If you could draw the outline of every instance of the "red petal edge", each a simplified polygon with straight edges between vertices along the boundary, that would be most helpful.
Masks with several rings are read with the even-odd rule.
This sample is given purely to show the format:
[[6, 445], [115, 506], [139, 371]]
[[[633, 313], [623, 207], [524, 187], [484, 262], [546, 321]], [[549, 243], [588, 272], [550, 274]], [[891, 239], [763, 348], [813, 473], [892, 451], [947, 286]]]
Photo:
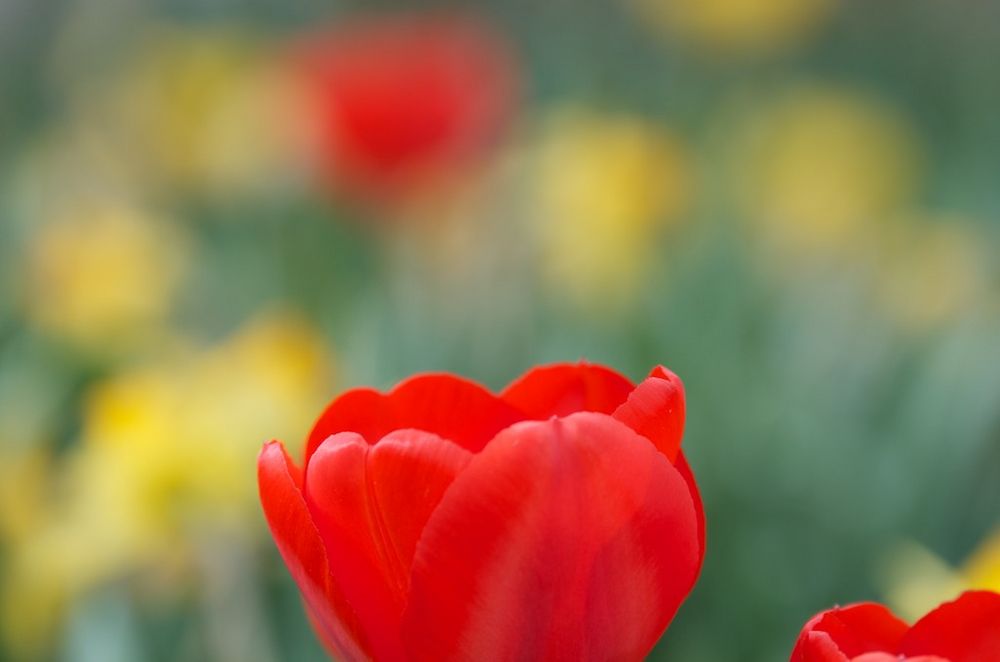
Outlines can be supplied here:
[[687, 484], [690, 492], [696, 515], [699, 547], [699, 560], [696, 575], [700, 574], [704, 558], [706, 546], [706, 520], [703, 503], [700, 494], [693, 472], [683, 452], [680, 452], [674, 465]]
[[340, 433], [329, 438], [317, 449], [306, 471], [304, 492], [310, 512], [320, 532], [330, 563], [333, 580], [356, 611], [376, 659], [383, 661], [406, 660], [400, 637], [400, 621], [409, 590], [409, 577], [414, 551], [425, 524], [446, 490], [474, 455], [455, 444], [429, 433], [417, 430], [401, 430], [390, 433], [373, 447], [355, 433]]
[[339, 659], [351, 662], [369, 659], [366, 643], [355, 613], [331, 580], [327, 558], [319, 533], [308, 511], [301, 489], [301, 471], [295, 466], [280, 442], [272, 442], [265, 445], [258, 458], [258, 481], [261, 503], [273, 537], [287, 567], [301, 592], [309, 614], [323, 643], [336, 654]]
[[951, 662], [985, 662], [989, 660], [1000, 660], [1000, 595], [989, 591], [968, 591], [954, 601], [942, 604], [919, 620], [904, 637], [899, 647], [898, 653], [912, 656], [921, 655], [934, 655], [946, 658]]
[[799, 651], [800, 657], [793, 655], [792, 662], [855, 662], [842, 653], [828, 633], [815, 631], [808, 634], [803, 648]]
[[473, 452], [478, 452], [501, 430], [526, 417], [523, 413], [475, 382], [448, 374], [431, 373], [415, 376], [402, 382], [386, 394], [367, 388], [353, 389], [336, 398], [320, 416], [308, 438], [306, 454], [307, 461], [324, 440], [340, 432], [355, 432], [372, 445], [393, 430], [412, 428], [430, 432], [455, 443]]
[[898, 646], [908, 626], [884, 606], [874, 603], [859, 603], [850, 606], [833, 608], [815, 616], [804, 626], [791, 656], [791, 662], [824, 662], [838, 659], [830, 656], [828, 638], [846, 659], [872, 652], [895, 653]]
[[609, 414], [625, 401], [634, 387], [630, 380], [609, 368], [584, 362], [572, 364], [556, 364], [532, 369], [509, 385], [500, 395], [503, 400], [527, 414], [527, 418], [542, 420], [555, 416], [563, 416], [582, 411], [590, 411]]
[[662, 366], [656, 366], [647, 378], [628, 395], [626, 400], [614, 410], [613, 417], [627, 425], [638, 433], [651, 441], [672, 463], [676, 460], [681, 444], [685, 419], [685, 396], [683, 384], [679, 377]]

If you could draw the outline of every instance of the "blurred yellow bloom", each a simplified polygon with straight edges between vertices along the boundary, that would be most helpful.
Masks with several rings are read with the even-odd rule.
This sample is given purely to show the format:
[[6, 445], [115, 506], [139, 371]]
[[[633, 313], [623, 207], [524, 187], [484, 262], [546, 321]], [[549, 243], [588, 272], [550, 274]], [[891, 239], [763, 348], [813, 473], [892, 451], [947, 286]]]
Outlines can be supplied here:
[[632, 0], [643, 19], [654, 27], [689, 40], [707, 49], [722, 53], [778, 50], [806, 39], [831, 15], [836, 6], [835, 0]]
[[686, 156], [674, 135], [650, 121], [627, 115], [605, 115], [579, 108], [566, 108], [553, 113], [545, 124], [539, 142], [533, 183], [538, 204], [537, 229], [544, 273], [557, 293], [568, 296], [573, 303], [592, 308], [627, 302], [635, 293], [652, 260], [656, 259], [662, 230], [677, 221], [690, 200], [693, 176]]
[[903, 326], [917, 330], [958, 318], [961, 314], [976, 309], [987, 292], [986, 264], [982, 239], [971, 230], [971, 225], [959, 219], [936, 219], [904, 218], [899, 221], [895, 232], [889, 234], [878, 258], [875, 289], [880, 306], [891, 313]]
[[877, 101], [847, 91], [821, 87], [799, 87], [750, 114], [738, 131], [733, 146], [736, 154], [734, 176], [742, 186], [741, 197], [748, 215], [759, 223], [768, 238], [791, 250], [811, 254], [819, 250], [849, 249], [909, 200], [916, 186], [921, 163], [918, 141], [903, 117]]
[[120, 139], [126, 140], [132, 152], [140, 155], [155, 184], [167, 184], [197, 191], [246, 192], [258, 186], [281, 179], [287, 163], [289, 85], [267, 59], [262, 43], [245, 34], [231, 30], [164, 28], [151, 31], [142, 48], [120, 77], [103, 106], [111, 116], [119, 118]]
[[78, 591], [126, 572], [145, 568], [168, 573], [184, 568], [206, 539], [255, 535], [261, 522], [257, 506], [254, 460], [264, 441], [272, 438], [304, 438], [310, 420], [329, 393], [329, 357], [321, 339], [307, 324], [295, 318], [276, 314], [261, 317], [215, 348], [178, 352], [176, 356], [114, 376], [94, 387], [86, 398], [80, 444], [69, 457], [64, 474], [59, 477], [56, 505], [50, 518], [15, 546], [8, 567], [3, 606], [10, 635], [28, 647], [52, 628], [58, 605]]
[[989, 590], [1000, 592], [1000, 529], [996, 529], [977, 549], [966, 562], [963, 568], [962, 574], [969, 588]]
[[[38, 439], [24, 437], [12, 422], [13, 415], [0, 418], [0, 542], [3, 553], [0, 580], [0, 636], [15, 660], [46, 659], [42, 651], [51, 634], [64, 597], [75, 584], [72, 550], [76, 540], [71, 531], [56, 530], [52, 517], [56, 500], [53, 491], [54, 460]], [[49, 560], [55, 550], [62, 550], [63, 562], [52, 565]]]
[[108, 348], [151, 331], [167, 317], [187, 260], [187, 243], [179, 228], [152, 217], [137, 209], [106, 204], [92, 205], [82, 204], [57, 216], [41, 227], [29, 248], [29, 262], [23, 302], [29, 318], [41, 328], [84, 345]]
[[67, 597], [81, 588], [74, 574], [71, 552], [76, 541], [71, 535], [60, 535], [53, 531], [46, 531], [46, 538], [30, 538], [20, 543], [5, 560], [2, 590], [0, 594], [0, 624], [5, 644], [15, 660], [47, 660], [53, 646], [52, 634], [60, 618]]
[[915, 543], [907, 542], [899, 545], [887, 555], [882, 574], [882, 581], [888, 602], [903, 618], [914, 620], [926, 613], [928, 606], [933, 607], [965, 590], [988, 590], [1000, 592], [1000, 528], [987, 537], [959, 569], [953, 568], [928, 550]]
[[42, 516], [46, 505], [47, 483], [47, 472], [49, 468], [49, 459], [47, 454], [36, 448], [14, 449], [7, 447], [0, 450], [0, 542], [5, 541], [22, 539], [33, 529], [34, 525]]
[[963, 590], [963, 581], [956, 571], [936, 555], [917, 543], [904, 541], [889, 550], [882, 562], [878, 577], [888, 604], [904, 619], [914, 621], [944, 601], [952, 599]]
[[[123, 528], [135, 528], [138, 538], [157, 547], [190, 527], [230, 520], [238, 524], [248, 519], [256, 521], [256, 483], [247, 468], [263, 442], [272, 437], [303, 438], [314, 412], [328, 394], [328, 359], [321, 339], [302, 321], [275, 316], [259, 318], [217, 348], [118, 375], [93, 388], [84, 410], [78, 491], [95, 495], [95, 471], [120, 476], [113, 490], [130, 495], [122, 518]], [[107, 510], [87, 509], [109, 521]]]

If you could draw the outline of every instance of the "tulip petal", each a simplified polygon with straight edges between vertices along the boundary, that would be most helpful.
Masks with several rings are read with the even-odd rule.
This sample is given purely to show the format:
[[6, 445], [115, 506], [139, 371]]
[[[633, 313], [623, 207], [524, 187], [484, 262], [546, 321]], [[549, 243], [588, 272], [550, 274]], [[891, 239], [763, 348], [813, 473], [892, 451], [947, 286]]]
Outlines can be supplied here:
[[333, 400], [322, 413], [314, 425], [307, 440], [305, 457], [307, 466], [314, 452], [328, 437], [341, 432], [355, 432], [371, 443], [375, 443], [391, 430], [394, 417], [385, 395], [373, 389], [367, 388], [357, 388], [345, 392]]
[[459, 446], [439, 437], [417, 430], [401, 430], [389, 434], [369, 452], [369, 478], [372, 483], [373, 498], [377, 501], [388, 540], [392, 543], [404, 573], [404, 577], [408, 589], [410, 571], [419, 539], [427, 522], [456, 477], [473, 458], [473, 454]]
[[898, 652], [907, 655], [935, 655], [946, 658], [952, 662], [980, 662], [997, 659], [1000, 654], [1000, 595], [987, 591], [970, 591], [963, 594], [955, 601], [943, 604], [920, 619], [903, 638]]
[[340, 432], [355, 432], [372, 444], [393, 430], [412, 428], [427, 431], [449, 440], [473, 452], [478, 452], [502, 429], [525, 418], [524, 414], [499, 398], [477, 383], [448, 374], [424, 374], [404, 381], [386, 394], [370, 389], [354, 389], [335, 399], [321, 415], [309, 436], [306, 454], [307, 460], [328, 437]]
[[683, 384], [677, 376], [662, 366], [658, 366], [651, 371], [650, 375], [631, 392], [623, 403], [614, 410], [613, 416], [649, 440], [673, 463], [680, 448], [685, 418], [685, 401]]
[[360, 657], [354, 658], [347, 656], [337, 643], [328, 635], [328, 630], [321, 619], [316, 614], [307, 602], [304, 606], [307, 618], [324, 649], [331, 658], [335, 660], [367, 660], [371, 658], [367, 657]]
[[307, 609], [325, 646], [336, 654], [339, 659], [349, 661], [369, 659], [366, 643], [355, 613], [342, 594], [334, 585], [330, 575], [327, 557], [317, 528], [310, 516], [301, 490], [302, 474], [289, 457], [280, 442], [272, 442], [264, 446], [258, 460], [258, 477], [260, 496], [264, 512], [277, 546], [303, 596]]
[[829, 634], [817, 631], [803, 635], [792, 654], [791, 662], [855, 662], [842, 653]]
[[305, 483], [306, 501], [322, 537], [330, 563], [333, 579], [356, 610], [378, 660], [397, 660], [404, 658], [399, 637], [399, 624], [409, 587], [410, 568], [415, 548], [427, 520], [456, 476], [473, 457], [471, 453], [448, 441], [429, 433], [416, 430], [403, 430], [390, 433], [373, 447], [355, 433], [342, 433], [329, 437], [315, 452], [306, 470]]
[[700, 573], [701, 564], [704, 558], [706, 543], [706, 521], [703, 504], [695, 478], [683, 452], [680, 452], [674, 465], [687, 484], [691, 495], [696, 514], [699, 549], [699, 561], [698, 572]]
[[501, 432], [459, 475], [428, 522], [414, 559], [409, 603], [403, 616], [403, 635], [408, 655], [417, 660], [485, 659], [576, 660], [640, 659], [648, 653], [695, 582], [700, 559], [696, 514], [689, 488], [681, 474], [645, 439], [607, 415], [580, 412], [563, 419], [521, 423]]
[[500, 396], [507, 402], [527, 414], [528, 418], [541, 420], [554, 416], [565, 416], [575, 412], [588, 411], [610, 414], [625, 401], [634, 386], [628, 379], [605, 367], [582, 362], [575, 364], [558, 364], [532, 369], [507, 387]]
[[828, 650], [827, 638], [834, 643], [839, 650], [847, 659], [872, 652], [895, 653], [898, 646], [908, 626], [884, 606], [874, 603], [860, 603], [831, 609], [817, 615], [804, 626], [791, 657], [791, 662], [808, 662], [834, 660], [828, 653], [822, 653], [821, 649]]
[[899, 662], [903, 661], [908, 662], [950, 662], [949, 660], [935, 656], [902, 657], [897, 655], [880, 652], [866, 654], [852, 658], [849, 662]]

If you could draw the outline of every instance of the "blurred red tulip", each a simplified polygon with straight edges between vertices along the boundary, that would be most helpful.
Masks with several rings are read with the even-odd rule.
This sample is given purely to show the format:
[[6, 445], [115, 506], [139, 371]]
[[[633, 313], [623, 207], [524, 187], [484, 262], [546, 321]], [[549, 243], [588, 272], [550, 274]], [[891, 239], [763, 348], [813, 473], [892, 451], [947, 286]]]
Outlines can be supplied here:
[[295, 61], [306, 87], [307, 110], [312, 116], [311, 146], [337, 191], [356, 199], [393, 200], [448, 183], [481, 158], [502, 133], [512, 113], [516, 95], [517, 77], [512, 51], [505, 40], [486, 23], [468, 17], [436, 16], [399, 16], [349, 20], [300, 44]]
[[576, 364], [534, 368], [497, 396], [473, 382], [447, 374], [416, 375], [385, 394], [367, 388], [348, 391], [329, 404], [309, 436], [304, 469], [297, 468], [278, 441], [264, 446], [258, 466], [261, 500], [275, 540], [302, 593], [317, 631], [333, 655], [344, 660], [640, 660], [650, 651], [695, 583], [704, 554], [704, 521], [697, 485], [680, 449], [684, 415], [684, 387], [675, 375], [659, 366], [637, 387], [615, 372], [599, 366]]
[[927, 614], [911, 627], [891, 613], [886, 607], [873, 603], [863, 603], [831, 609], [816, 616], [804, 626], [791, 656], [791, 662], [898, 662], [904, 660], [911, 662], [1000, 662], [1000, 595], [986, 591], [965, 592], [955, 601], [943, 604]]

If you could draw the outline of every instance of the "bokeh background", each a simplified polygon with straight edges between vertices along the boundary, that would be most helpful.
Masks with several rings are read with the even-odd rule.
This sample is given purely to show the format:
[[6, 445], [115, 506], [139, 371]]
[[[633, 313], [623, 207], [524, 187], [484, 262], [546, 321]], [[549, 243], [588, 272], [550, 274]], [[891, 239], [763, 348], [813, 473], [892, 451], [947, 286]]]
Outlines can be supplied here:
[[685, 378], [690, 404], [685, 446], [707, 502], [708, 553], [702, 579], [654, 653], [655, 660], [767, 662], [784, 659], [804, 619], [831, 604], [881, 598], [910, 618], [968, 586], [1000, 588], [1000, 78], [1000, 4], [986, 0], [944, 3], [933, 0], [486, 0], [461, 4], [271, 0], [1, 0], [0, 22], [0, 658], [21, 661], [100, 662], [321, 660], [293, 586], [269, 538], [256, 499], [254, 459], [263, 441], [276, 436], [296, 445], [325, 401], [351, 385], [387, 386], [418, 370], [452, 370], [499, 388], [533, 364], [581, 358], [608, 363], [637, 379], [661, 361]]

